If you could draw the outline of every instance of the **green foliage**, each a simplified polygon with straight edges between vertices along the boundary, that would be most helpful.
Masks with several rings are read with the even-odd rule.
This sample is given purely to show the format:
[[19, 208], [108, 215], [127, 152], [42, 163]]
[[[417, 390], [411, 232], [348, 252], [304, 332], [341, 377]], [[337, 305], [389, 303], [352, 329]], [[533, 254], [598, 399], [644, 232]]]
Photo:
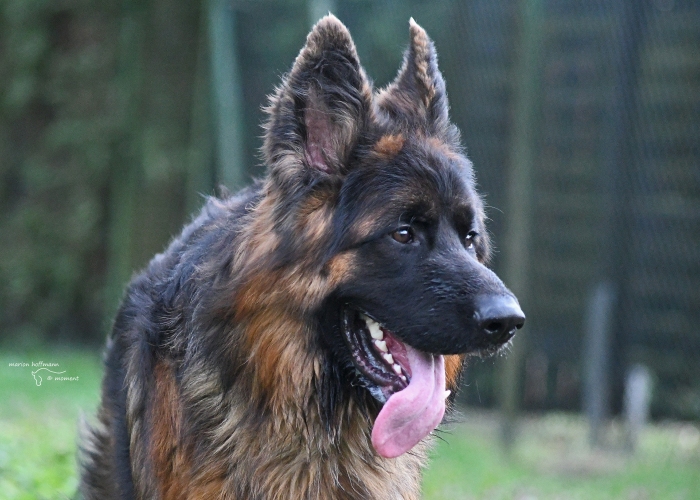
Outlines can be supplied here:
[[0, 13], [0, 133], [0, 232], [3, 236], [0, 246], [0, 328], [18, 341], [31, 344], [44, 339], [97, 330], [101, 317], [101, 288], [103, 280], [105, 207], [103, 201], [109, 176], [109, 147], [116, 123], [116, 109], [110, 100], [109, 87], [114, 56], [114, 23], [101, 16], [110, 12], [110, 2], [85, 2], [81, 5], [37, 0], [3, 1]]

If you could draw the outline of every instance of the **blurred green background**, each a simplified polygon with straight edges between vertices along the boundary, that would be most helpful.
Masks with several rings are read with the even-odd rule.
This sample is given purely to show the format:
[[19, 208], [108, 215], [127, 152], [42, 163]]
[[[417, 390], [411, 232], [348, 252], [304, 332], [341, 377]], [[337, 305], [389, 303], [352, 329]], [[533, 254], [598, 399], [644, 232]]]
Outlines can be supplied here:
[[[417, 0], [142, 0], [0, 0], [0, 402], [0, 498], [66, 498], [76, 488], [73, 458], [78, 410], [93, 411], [100, 383], [99, 353], [126, 282], [171, 239], [219, 184], [236, 190], [264, 172], [259, 155], [263, 104], [300, 49], [313, 22], [330, 9], [351, 29], [363, 64], [378, 88], [393, 79], [408, 41], [408, 19], [413, 16], [434, 38], [447, 84], [453, 121], [459, 126], [487, 205], [497, 251], [492, 266], [517, 293], [529, 320], [507, 359], [472, 361], [459, 401], [465, 416], [440, 446], [425, 486], [429, 498], [700, 498], [700, 143], [700, 4], [694, 0], [478, 0], [421, 2]], [[644, 368], [651, 422], [637, 439], [630, 439], [630, 369]], [[28, 367], [9, 365], [45, 361], [81, 379], [37, 387]]]

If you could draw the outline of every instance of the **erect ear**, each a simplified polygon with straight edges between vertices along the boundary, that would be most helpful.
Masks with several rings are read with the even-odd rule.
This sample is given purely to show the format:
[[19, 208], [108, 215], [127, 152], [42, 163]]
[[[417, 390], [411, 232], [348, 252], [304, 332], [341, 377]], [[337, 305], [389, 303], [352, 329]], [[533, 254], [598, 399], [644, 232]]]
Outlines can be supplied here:
[[309, 34], [305, 45], [297, 57], [292, 69], [270, 100], [263, 150], [266, 160], [274, 175], [289, 179], [309, 171], [313, 173], [340, 174], [344, 173], [348, 158], [365, 124], [372, 100], [372, 90], [359, 61], [354, 43], [347, 28], [332, 14], [320, 19]]
[[429, 135], [439, 135], [446, 132], [449, 126], [448, 105], [444, 81], [437, 64], [437, 56], [434, 45], [423, 28], [411, 18], [409, 22], [410, 30], [410, 45], [404, 55], [403, 63], [395, 80], [386, 88], [379, 92], [377, 99], [378, 108], [388, 114], [389, 118], [408, 128], [420, 127]]

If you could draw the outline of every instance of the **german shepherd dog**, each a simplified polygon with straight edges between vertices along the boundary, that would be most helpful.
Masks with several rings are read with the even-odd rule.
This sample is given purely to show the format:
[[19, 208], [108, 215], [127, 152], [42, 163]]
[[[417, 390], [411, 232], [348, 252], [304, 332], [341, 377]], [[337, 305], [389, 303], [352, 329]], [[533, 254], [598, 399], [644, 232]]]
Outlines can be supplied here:
[[107, 343], [101, 404], [96, 425], [86, 426], [81, 446], [82, 492], [86, 499], [418, 499], [422, 471], [433, 432], [451, 403], [465, 357], [496, 353], [525, 321], [516, 298], [487, 266], [489, 244], [482, 201], [476, 191], [472, 166], [462, 152], [458, 130], [449, 121], [445, 84], [438, 69], [434, 46], [423, 29], [410, 20], [410, 44], [395, 82], [376, 93], [365, 75], [347, 28], [330, 14], [315, 25], [293, 66], [269, 102], [263, 149], [268, 176], [233, 197], [210, 199], [199, 216], [130, 283]]

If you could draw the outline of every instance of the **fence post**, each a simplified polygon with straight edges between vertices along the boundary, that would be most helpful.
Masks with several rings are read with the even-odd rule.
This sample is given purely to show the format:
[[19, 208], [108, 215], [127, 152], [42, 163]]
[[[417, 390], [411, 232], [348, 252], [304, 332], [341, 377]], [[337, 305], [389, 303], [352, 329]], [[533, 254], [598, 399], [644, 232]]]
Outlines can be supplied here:
[[[521, 0], [520, 5], [520, 25], [519, 47], [513, 74], [513, 107], [511, 139], [509, 150], [509, 167], [507, 183], [507, 224], [504, 245], [504, 276], [506, 283], [521, 301], [527, 302], [528, 276], [530, 265], [530, 236], [533, 230], [532, 211], [533, 170], [536, 157], [536, 140], [538, 101], [538, 91], [540, 79], [540, 59], [542, 47], [542, 0]], [[520, 375], [524, 354], [524, 340], [522, 330], [514, 340], [512, 350], [499, 367], [500, 379], [501, 438], [505, 449], [509, 450], [513, 446], [520, 395]]]
[[[635, 131], [640, 125], [634, 120], [639, 98], [638, 78], [641, 67], [641, 45], [647, 29], [647, 12], [653, 5], [616, 0], [609, 5], [611, 18], [615, 21], [615, 43], [608, 49], [614, 82], [607, 112], [609, 122], [605, 136], [606, 152], [600, 169], [602, 196], [601, 202], [600, 249], [600, 281], [610, 281], [615, 293], [615, 303], [609, 314], [609, 337], [606, 341], [608, 346], [607, 384], [608, 398], [619, 397], [619, 384], [622, 378], [623, 343], [629, 334], [629, 324], [625, 321], [630, 306], [628, 297], [629, 277], [634, 265], [630, 258], [630, 250], [634, 241], [632, 232], [634, 227], [633, 208], [634, 173], [638, 166], [638, 159], [633, 148]], [[608, 417], [609, 409], [598, 415], [586, 408], [591, 427], [590, 441], [592, 446], [599, 444], [599, 428], [602, 422], [595, 419]], [[589, 404], [587, 396], [583, 403]]]
[[229, 0], [209, 0], [207, 6], [212, 88], [212, 110], [214, 117], [216, 144], [215, 148], [219, 173], [218, 180], [231, 190], [236, 190], [243, 186], [245, 179], [243, 162], [243, 144], [241, 128], [243, 123], [243, 114], [241, 81], [236, 39], [236, 14]]
[[608, 282], [601, 282], [595, 288], [592, 294], [587, 313], [584, 334], [584, 386], [583, 403], [585, 412], [589, 421], [590, 429], [589, 439], [591, 446], [597, 446], [600, 442], [601, 428], [609, 415], [610, 383], [611, 332], [615, 298], [612, 284]]
[[624, 403], [623, 407], [626, 423], [626, 444], [628, 452], [634, 452], [637, 448], [642, 433], [649, 418], [650, 406], [652, 395], [652, 375], [649, 369], [645, 366], [640, 364], [636, 364], [629, 371], [626, 377], [625, 382]]

